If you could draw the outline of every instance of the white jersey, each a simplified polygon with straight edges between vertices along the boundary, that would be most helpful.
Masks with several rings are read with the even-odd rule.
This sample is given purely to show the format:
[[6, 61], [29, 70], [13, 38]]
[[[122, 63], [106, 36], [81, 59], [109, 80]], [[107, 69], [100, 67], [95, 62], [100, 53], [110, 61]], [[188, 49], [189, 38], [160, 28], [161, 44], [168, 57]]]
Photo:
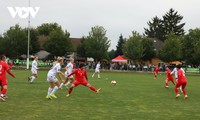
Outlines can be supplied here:
[[56, 75], [59, 71], [60, 73], [61, 67], [60, 63], [57, 63], [53, 66], [52, 67], [50, 70], [49, 69], [48, 76], [56, 76]]
[[[66, 67], [67, 69], [65, 73], [65, 77], [66, 77], [73, 72], [73, 65], [70, 61], [70, 63], [68, 63]], [[71, 78], [73, 78], [73, 76], [68, 77]]]
[[31, 70], [37, 70], [38, 68], [38, 66], [37, 68], [38, 64], [36, 60], [35, 59], [32, 63], [32, 66]]
[[70, 61], [70, 63], [68, 63], [67, 67], [66, 65], [68, 73], [69, 74], [71, 74], [73, 70], [73, 65]]
[[[174, 74], [176, 79], [178, 78], [178, 72], [176, 68], [175, 67], [171, 73], [172, 74]], [[185, 71], [181, 68], [180, 70], [184, 71], [182, 72], [185, 73]]]
[[96, 65], [96, 69], [94, 70], [99, 70], [100, 68], [100, 64], [99, 63]]

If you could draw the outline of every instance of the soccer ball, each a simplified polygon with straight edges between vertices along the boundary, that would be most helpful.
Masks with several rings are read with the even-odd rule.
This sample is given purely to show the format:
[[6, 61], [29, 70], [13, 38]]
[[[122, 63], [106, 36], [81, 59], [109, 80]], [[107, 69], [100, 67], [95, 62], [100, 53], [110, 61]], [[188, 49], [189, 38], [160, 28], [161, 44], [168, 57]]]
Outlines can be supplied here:
[[111, 83], [111, 85], [115, 86], [117, 82], [114, 80], [112, 80]]

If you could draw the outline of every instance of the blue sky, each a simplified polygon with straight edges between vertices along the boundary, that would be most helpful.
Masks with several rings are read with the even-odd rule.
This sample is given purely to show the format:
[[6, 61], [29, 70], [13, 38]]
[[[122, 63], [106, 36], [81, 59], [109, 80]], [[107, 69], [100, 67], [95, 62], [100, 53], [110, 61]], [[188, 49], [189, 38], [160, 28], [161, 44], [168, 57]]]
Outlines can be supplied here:
[[[107, 36], [111, 41], [111, 45], [110, 49], [115, 49], [120, 35], [121, 34], [126, 38], [130, 37], [132, 30], [137, 31], [142, 34], [144, 31], [144, 27], [148, 27], [147, 22], [157, 15], [160, 19], [171, 7], [179, 12], [178, 13], [184, 16], [183, 20], [186, 24], [184, 28], [187, 32], [189, 29], [200, 28], [200, 21], [200, 0], [39, 0], [30, 0], [31, 7], [40, 7], [38, 12], [35, 17], [36, 18], [31, 18], [31, 26], [36, 27], [44, 23], [49, 23], [56, 22], [61, 25], [63, 29], [69, 31], [72, 37], [79, 38], [83, 36], [87, 36], [92, 27], [97, 25], [102, 26], [107, 30]], [[28, 0], [0, 0], [0, 34], [4, 33], [11, 26], [18, 24], [23, 27], [27, 27], [28, 25], [27, 19], [22, 19], [17, 16], [13, 19], [7, 8], [8, 7], [28, 7]]]

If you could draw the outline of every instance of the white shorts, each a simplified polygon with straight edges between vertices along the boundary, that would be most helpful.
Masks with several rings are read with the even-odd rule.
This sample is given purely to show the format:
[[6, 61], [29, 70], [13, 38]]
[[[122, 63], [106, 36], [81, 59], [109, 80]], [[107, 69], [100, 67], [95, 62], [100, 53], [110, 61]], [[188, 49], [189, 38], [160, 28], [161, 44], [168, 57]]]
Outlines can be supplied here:
[[100, 72], [100, 70], [99, 69], [95, 69], [95, 72]]
[[53, 82], [54, 83], [58, 81], [58, 79], [54, 76], [48, 76], [47, 74], [47, 81], [49, 82]]
[[37, 74], [37, 70], [35, 69], [31, 69], [32, 74]]
[[[66, 78], [69, 74], [68, 75], [66, 70], [65, 75]], [[73, 78], [73, 75], [72, 75], [67, 78]]]

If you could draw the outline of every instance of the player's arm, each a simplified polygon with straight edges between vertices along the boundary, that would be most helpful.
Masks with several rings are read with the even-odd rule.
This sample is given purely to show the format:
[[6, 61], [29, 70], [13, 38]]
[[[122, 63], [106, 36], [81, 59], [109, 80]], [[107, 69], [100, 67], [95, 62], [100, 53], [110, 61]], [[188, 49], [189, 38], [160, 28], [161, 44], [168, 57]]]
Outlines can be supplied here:
[[88, 78], [86, 70], [85, 73], [85, 78], [88, 82]]
[[13, 77], [14, 79], [15, 77], [15, 75], [9, 70], [11, 69], [7, 69], [7, 73]]
[[175, 69], [176, 69], [175, 67], [171, 73], [171, 75], [175, 73]]
[[77, 72], [77, 70], [73, 71], [72, 73], [67, 76], [68, 77], [69, 77]]

